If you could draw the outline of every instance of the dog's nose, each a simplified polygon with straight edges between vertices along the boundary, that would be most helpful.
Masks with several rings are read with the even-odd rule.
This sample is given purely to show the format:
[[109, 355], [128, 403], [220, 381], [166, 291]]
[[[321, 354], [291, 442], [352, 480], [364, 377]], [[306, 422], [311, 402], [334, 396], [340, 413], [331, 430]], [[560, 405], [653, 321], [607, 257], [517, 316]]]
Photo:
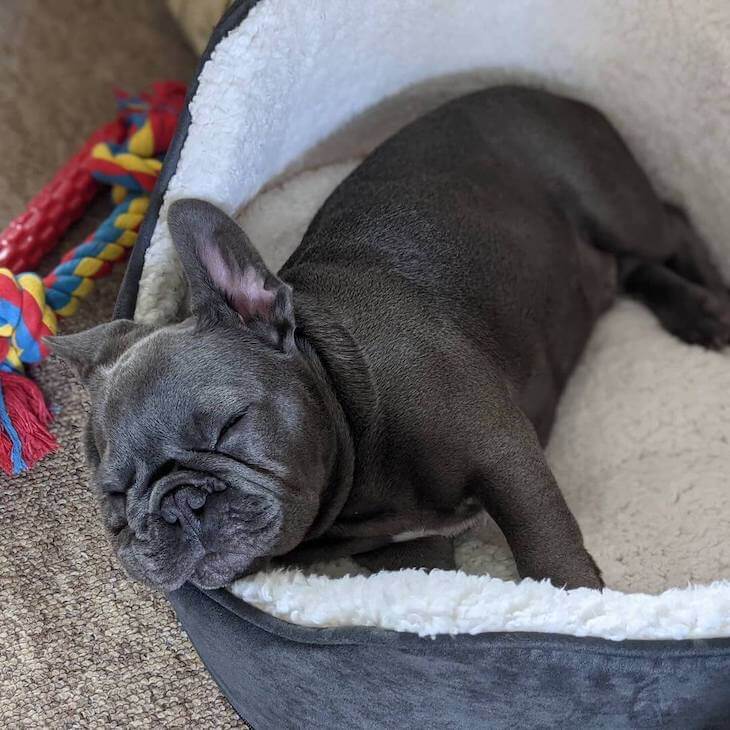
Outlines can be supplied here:
[[164, 475], [154, 483], [149, 495], [147, 506], [147, 513], [151, 515], [158, 514], [167, 522], [171, 524], [178, 522], [194, 520], [200, 517], [200, 512], [204, 507], [209, 494], [226, 490], [226, 483], [212, 475], [205, 475], [200, 472], [181, 469], [177, 468]]
[[204, 489], [188, 483], [175, 486], [161, 497], [159, 512], [163, 519], [170, 524], [189, 520], [193, 513], [202, 509], [206, 503], [207, 493]]
[[150, 494], [148, 504], [148, 510], [150, 514], [159, 513], [167, 523], [173, 524], [179, 520], [181, 510], [188, 513], [200, 510], [205, 504], [207, 492], [202, 485], [196, 484], [182, 472], [175, 470], [169, 474], [157, 480]]

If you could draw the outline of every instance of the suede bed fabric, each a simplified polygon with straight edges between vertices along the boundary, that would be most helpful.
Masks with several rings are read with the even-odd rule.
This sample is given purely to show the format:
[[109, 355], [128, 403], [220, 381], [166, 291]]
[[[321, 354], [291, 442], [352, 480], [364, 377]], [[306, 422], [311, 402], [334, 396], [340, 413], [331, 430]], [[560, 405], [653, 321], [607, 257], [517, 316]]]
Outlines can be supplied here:
[[[49, 401], [61, 409], [53, 427], [62, 448], [25, 476], [11, 479], [0, 473], [0, 728], [244, 728], [207, 673], [164, 597], [129, 581], [113, 560], [88, 481], [81, 449], [81, 431], [89, 404], [79, 384], [62, 363], [52, 361], [43, 366], [38, 377]], [[135, 91], [162, 78], [191, 79], [196, 60], [160, 1], [72, 0], [4, 0], [0, 8], [0, 228], [13, 218], [92, 131], [114, 114], [113, 86]], [[110, 319], [123, 272], [121, 268], [101, 285], [61, 331], [72, 332]], [[41, 268], [48, 270], [63, 250], [79, 242], [108, 212], [111, 206], [103, 193], [91, 212]]]

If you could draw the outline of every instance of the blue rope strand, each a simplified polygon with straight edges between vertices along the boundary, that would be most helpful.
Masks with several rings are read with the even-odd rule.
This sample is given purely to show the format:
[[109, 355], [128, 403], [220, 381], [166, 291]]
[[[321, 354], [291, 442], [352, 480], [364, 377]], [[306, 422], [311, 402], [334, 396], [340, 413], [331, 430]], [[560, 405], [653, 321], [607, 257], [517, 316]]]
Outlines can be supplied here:
[[18, 475], [28, 467], [22, 456], [22, 443], [18, 434], [13, 425], [7, 410], [2, 390], [2, 383], [0, 379], [0, 424], [8, 436], [11, 442], [11, 463], [13, 475]]

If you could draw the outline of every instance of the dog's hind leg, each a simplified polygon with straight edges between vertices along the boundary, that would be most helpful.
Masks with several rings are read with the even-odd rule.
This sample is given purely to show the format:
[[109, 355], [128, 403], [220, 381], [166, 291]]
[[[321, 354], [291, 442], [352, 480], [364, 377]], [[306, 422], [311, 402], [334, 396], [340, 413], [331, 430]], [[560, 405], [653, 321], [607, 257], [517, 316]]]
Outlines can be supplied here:
[[693, 282], [664, 265], [632, 261], [622, 261], [622, 285], [626, 293], [642, 302], [652, 311], [667, 330], [685, 342], [715, 349], [721, 348], [730, 343], [730, 300], [724, 293], [717, 293], [702, 285]]
[[665, 328], [683, 341], [711, 348], [721, 348], [730, 343], [730, 297], [726, 286], [707, 246], [681, 210], [671, 205], [664, 205], [666, 215], [664, 229], [665, 247], [672, 252], [664, 262], [651, 262], [629, 256], [619, 258], [621, 286], [626, 293], [642, 302], [654, 313]]
[[692, 282], [708, 289], [719, 296], [727, 296], [727, 286], [723, 279], [718, 267], [707, 244], [695, 229], [687, 216], [681, 208], [670, 204], [665, 204], [665, 235], [669, 238], [673, 252], [667, 262], [667, 266], [685, 278]]

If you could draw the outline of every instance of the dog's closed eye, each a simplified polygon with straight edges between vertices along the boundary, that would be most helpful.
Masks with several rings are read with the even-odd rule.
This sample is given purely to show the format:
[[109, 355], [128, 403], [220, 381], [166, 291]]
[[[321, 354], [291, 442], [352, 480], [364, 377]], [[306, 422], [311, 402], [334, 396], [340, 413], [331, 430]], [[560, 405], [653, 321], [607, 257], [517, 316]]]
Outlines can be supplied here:
[[246, 414], [246, 410], [242, 413], [238, 413], [227, 420], [219, 432], [217, 440], [214, 446], [214, 450], [216, 450], [224, 440], [238, 425], [242, 421]]

